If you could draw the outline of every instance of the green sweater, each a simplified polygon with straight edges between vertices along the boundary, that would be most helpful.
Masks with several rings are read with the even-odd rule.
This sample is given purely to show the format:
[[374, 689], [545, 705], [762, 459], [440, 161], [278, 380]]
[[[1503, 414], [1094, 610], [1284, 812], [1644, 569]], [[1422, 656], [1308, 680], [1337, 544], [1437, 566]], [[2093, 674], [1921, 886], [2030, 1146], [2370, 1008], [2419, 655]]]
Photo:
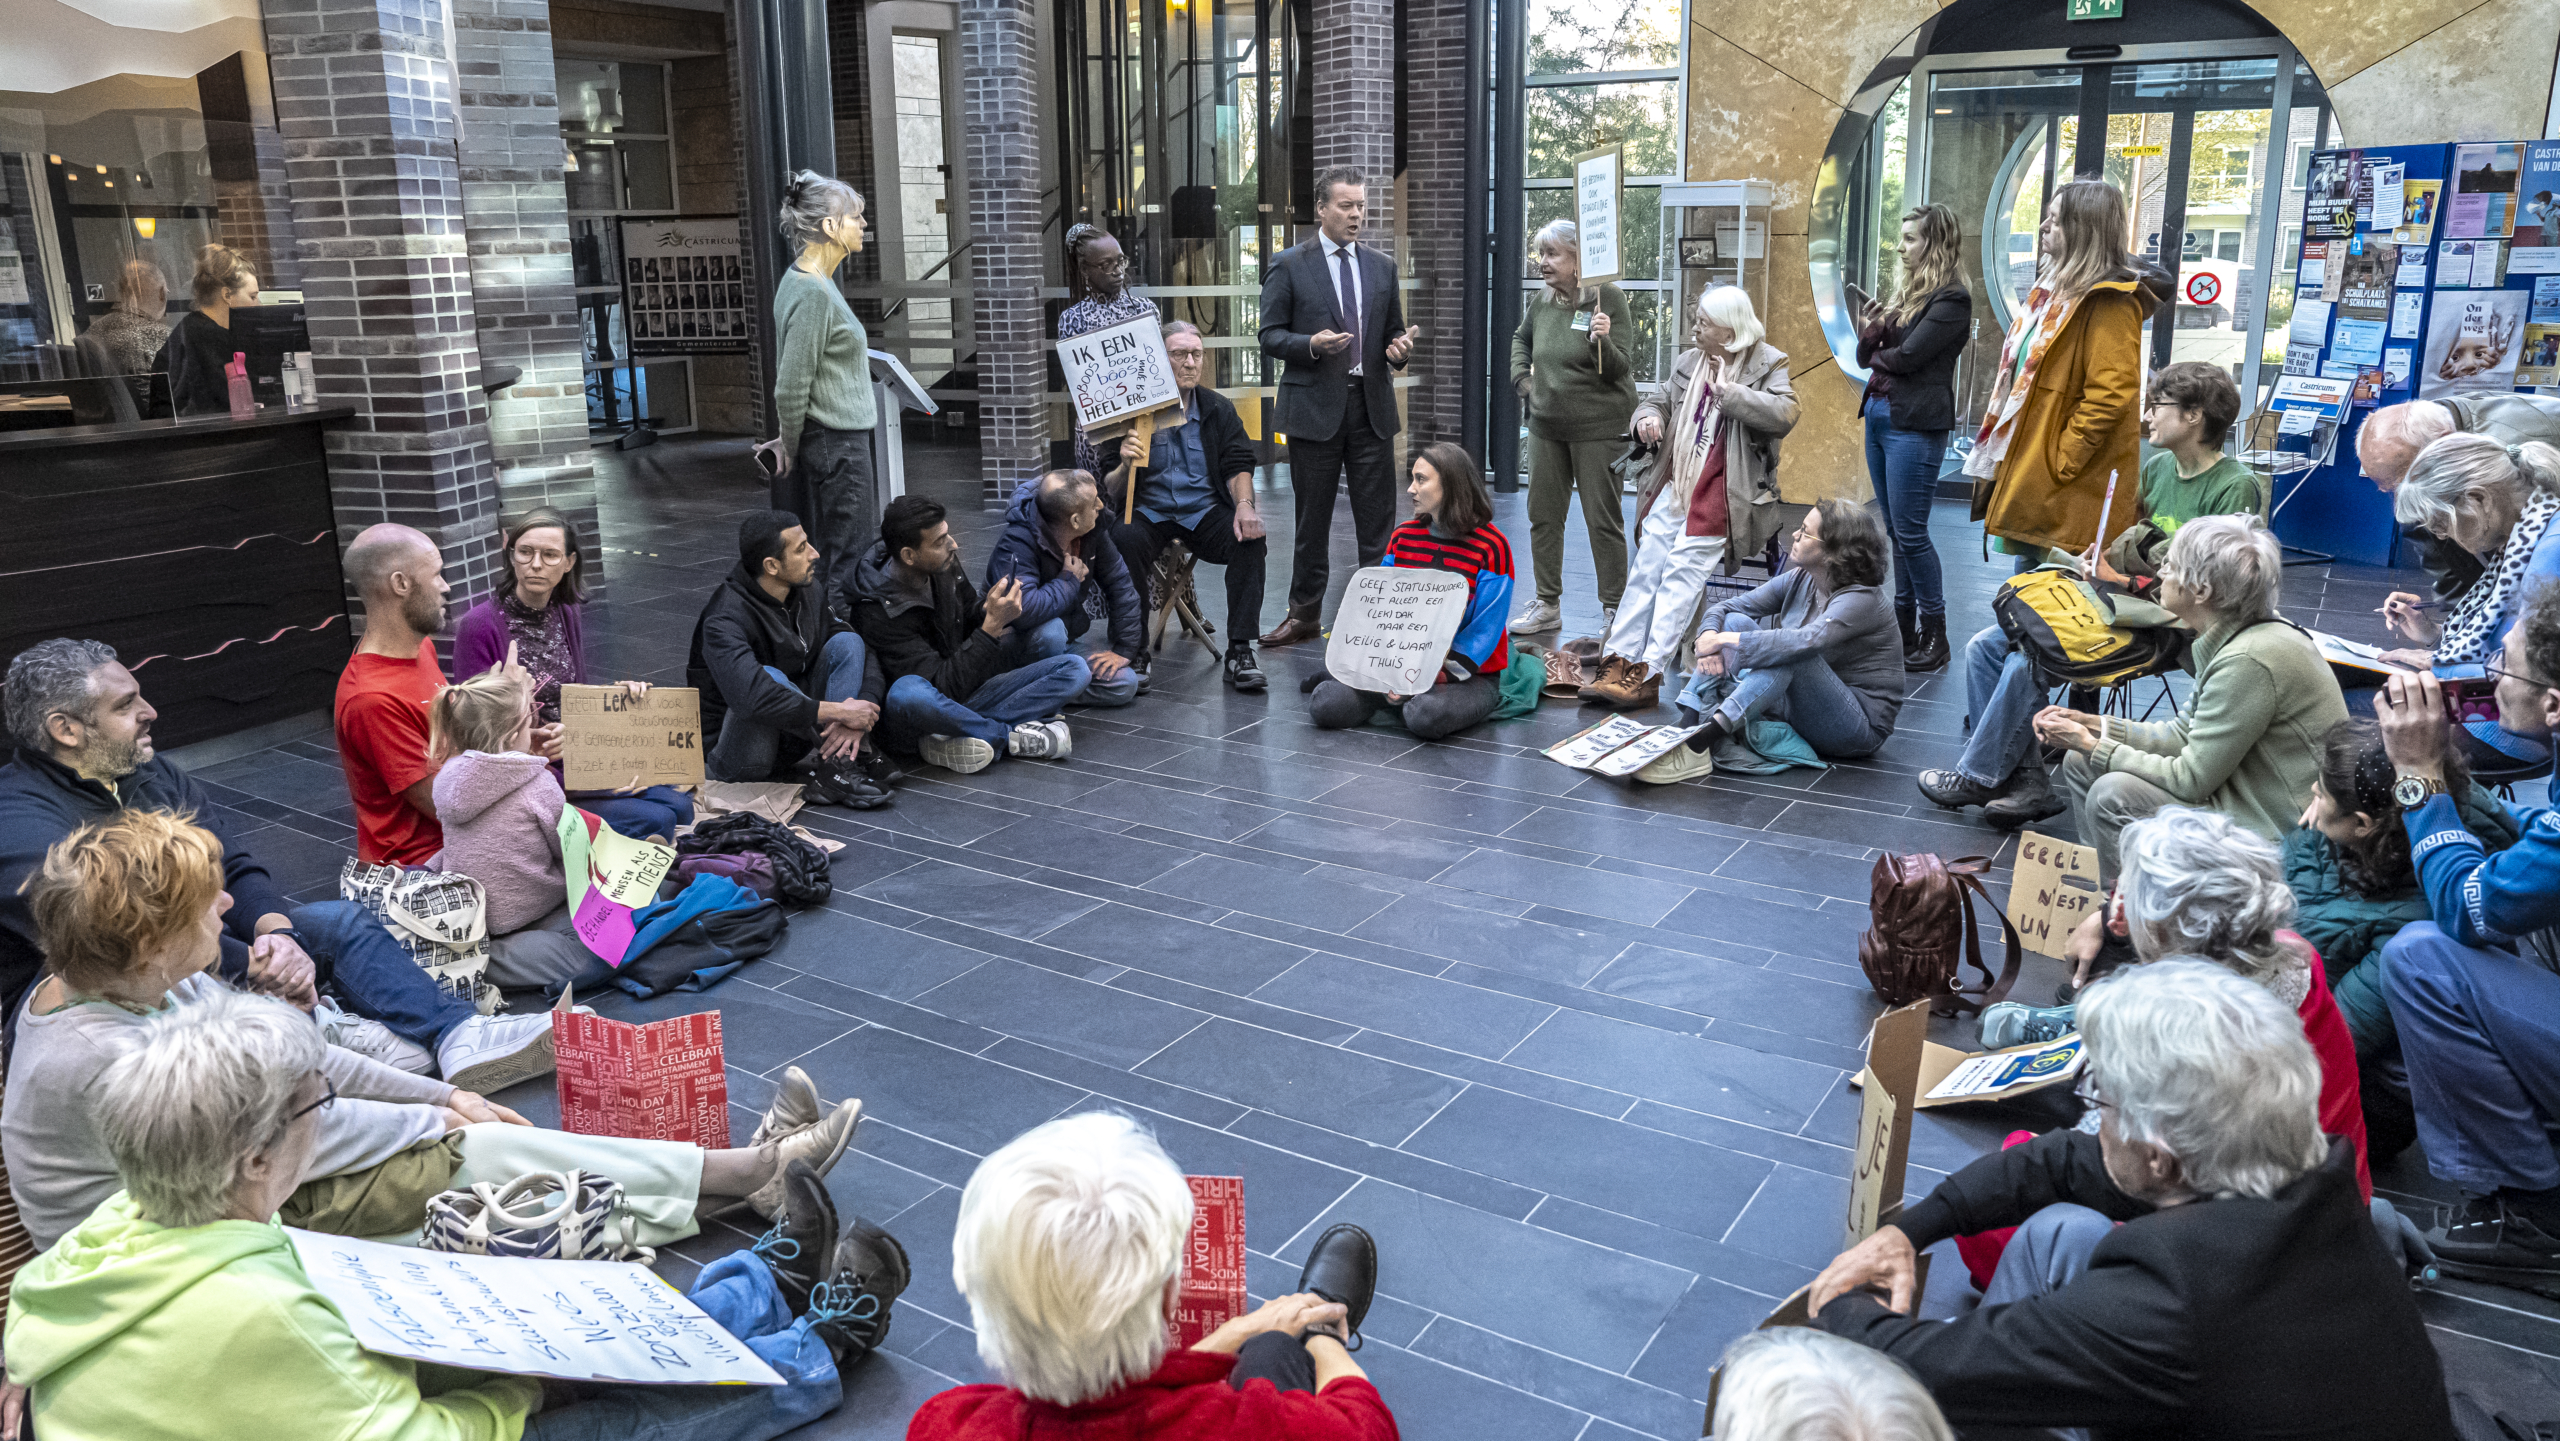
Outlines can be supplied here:
[[1516, 387], [1524, 377], [1529, 378], [1527, 428], [1534, 437], [1563, 442], [1603, 441], [1623, 435], [1639, 399], [1633, 369], [1624, 343], [1633, 337], [1625, 294], [1612, 284], [1598, 286], [1600, 310], [1611, 318], [1611, 334], [1596, 347], [1587, 329], [1575, 329], [1572, 322], [1581, 311], [1553, 303], [1552, 292], [1542, 291], [1528, 300], [1512, 348], [1511, 377]]
[[2261, 511], [2257, 476], [2235, 458], [2225, 455], [2193, 477], [2180, 477], [2176, 455], [2162, 449], [2143, 464], [2140, 476], [2138, 522], [2119, 534], [2108, 550], [2108, 561], [2120, 571], [2136, 577], [2156, 576], [2171, 537], [2184, 522], [2206, 516], [2230, 514], [2258, 515]]
[[774, 305], [779, 336], [775, 388], [779, 434], [784, 451], [796, 457], [804, 422], [835, 430], [867, 430], [875, 427], [876, 415], [867, 357], [867, 333], [832, 280], [811, 274], [795, 265], [787, 269], [778, 285]]
[[542, 1392], [531, 1378], [459, 1372], [365, 1351], [344, 1317], [309, 1280], [283, 1231], [275, 1224], [228, 1220], [178, 1230], [142, 1220], [128, 1194], [118, 1191], [84, 1223], [18, 1273], [10, 1300], [5, 1342], [9, 1377], [30, 1387], [32, 1415], [46, 1441], [109, 1441], [142, 1436], [182, 1435], [202, 1441], [263, 1441], [286, 1434], [344, 1441], [517, 1441]]
[[2165, 724], [2113, 721], [2091, 757], [2103, 771], [2133, 774], [2165, 790], [2179, 803], [2216, 810], [2273, 842], [2279, 842], [2297, 820], [2317, 775], [2325, 732], [2348, 715], [2338, 682], [2310, 639], [2278, 619], [2241, 628], [2219, 624], [2193, 642], [2194, 689], [2184, 714]]

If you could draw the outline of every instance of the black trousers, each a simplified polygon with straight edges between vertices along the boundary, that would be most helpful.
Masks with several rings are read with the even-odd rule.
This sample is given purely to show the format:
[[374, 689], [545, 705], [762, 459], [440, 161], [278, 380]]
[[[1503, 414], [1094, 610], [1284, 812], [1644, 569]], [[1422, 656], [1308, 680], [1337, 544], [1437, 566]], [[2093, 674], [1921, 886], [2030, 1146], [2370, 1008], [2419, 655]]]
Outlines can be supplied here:
[[804, 424], [792, 470], [770, 482], [774, 508], [797, 515], [820, 554], [817, 576], [825, 581], [830, 605], [846, 615], [852, 610], [849, 589], [855, 567], [877, 523], [873, 509], [874, 485], [870, 430], [835, 430], [812, 423]]
[[1230, 1387], [1242, 1391], [1248, 1382], [1257, 1378], [1269, 1381], [1277, 1391], [1315, 1391], [1315, 1368], [1303, 1341], [1278, 1330], [1258, 1333], [1244, 1344], [1230, 1373]]
[[1157, 557], [1174, 538], [1182, 539], [1200, 561], [1224, 567], [1227, 596], [1227, 648], [1249, 645], [1258, 636], [1266, 586], [1267, 539], [1237, 540], [1234, 533], [1235, 509], [1217, 502], [1195, 523], [1187, 527], [1177, 522], [1152, 520], [1141, 514], [1125, 525], [1112, 516], [1107, 522], [1111, 537], [1141, 591], [1143, 603], [1151, 608], [1155, 600], [1145, 594]]
[[1347, 387], [1342, 425], [1334, 439], [1320, 440], [1292, 434], [1287, 442], [1295, 507], [1295, 539], [1289, 598], [1289, 616], [1317, 620], [1326, 593], [1329, 576], [1330, 538], [1337, 488], [1347, 477], [1360, 567], [1375, 566], [1384, 555], [1396, 516], [1392, 438], [1380, 436], [1372, 425], [1363, 382], [1355, 379]]

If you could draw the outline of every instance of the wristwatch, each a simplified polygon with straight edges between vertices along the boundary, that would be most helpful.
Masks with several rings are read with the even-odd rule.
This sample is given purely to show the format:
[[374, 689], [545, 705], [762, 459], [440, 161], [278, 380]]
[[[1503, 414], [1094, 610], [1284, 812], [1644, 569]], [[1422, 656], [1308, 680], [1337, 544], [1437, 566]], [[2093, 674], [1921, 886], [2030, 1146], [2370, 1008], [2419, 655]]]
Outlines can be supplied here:
[[2403, 811], [2413, 810], [2424, 804], [2431, 796], [2447, 793], [2447, 788], [2442, 779], [2403, 773], [2398, 779], [2393, 792], [2393, 798]]

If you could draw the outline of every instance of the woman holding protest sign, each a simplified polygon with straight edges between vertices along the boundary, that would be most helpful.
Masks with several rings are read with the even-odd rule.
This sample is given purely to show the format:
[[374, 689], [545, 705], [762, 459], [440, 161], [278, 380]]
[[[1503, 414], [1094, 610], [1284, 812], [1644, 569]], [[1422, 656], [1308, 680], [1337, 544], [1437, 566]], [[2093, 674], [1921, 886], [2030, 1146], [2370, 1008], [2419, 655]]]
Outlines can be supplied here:
[[1433, 741], [1480, 723], [1492, 715], [1501, 700], [1501, 677], [1510, 662], [1505, 623], [1513, 586], [1512, 559], [1507, 540], [1493, 521], [1491, 502], [1473, 460], [1457, 445], [1440, 441], [1423, 447], [1412, 463], [1408, 490], [1415, 516], [1392, 532], [1383, 564], [1396, 567], [1445, 570], [1464, 576], [1470, 586], [1464, 615], [1433, 684], [1411, 695], [1355, 689], [1327, 676], [1314, 687], [1309, 700], [1310, 717], [1319, 728], [1336, 729], [1365, 724], [1381, 706], [1398, 707], [1405, 728], [1419, 738]]

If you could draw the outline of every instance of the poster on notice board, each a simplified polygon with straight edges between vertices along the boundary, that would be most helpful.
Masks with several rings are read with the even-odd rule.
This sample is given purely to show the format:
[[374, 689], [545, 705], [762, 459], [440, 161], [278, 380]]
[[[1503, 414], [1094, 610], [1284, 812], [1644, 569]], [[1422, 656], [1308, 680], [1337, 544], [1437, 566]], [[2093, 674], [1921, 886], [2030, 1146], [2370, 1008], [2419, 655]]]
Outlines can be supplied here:
[[742, 352], [748, 348], [747, 304], [751, 294], [742, 272], [739, 220], [735, 215], [620, 220], [624, 300], [629, 349], [633, 356]]
[[2476, 391], [2504, 392], [2514, 388], [2530, 295], [2518, 290], [2485, 290], [2457, 294], [2439, 293], [2430, 316], [2418, 387], [2418, 398], [2434, 399], [2451, 394]]
[[2512, 233], [2517, 219], [2516, 202], [2523, 160], [2522, 145], [2514, 143], [2456, 145], [2452, 196], [2447, 206], [2447, 236], [2475, 238], [2506, 237]]

